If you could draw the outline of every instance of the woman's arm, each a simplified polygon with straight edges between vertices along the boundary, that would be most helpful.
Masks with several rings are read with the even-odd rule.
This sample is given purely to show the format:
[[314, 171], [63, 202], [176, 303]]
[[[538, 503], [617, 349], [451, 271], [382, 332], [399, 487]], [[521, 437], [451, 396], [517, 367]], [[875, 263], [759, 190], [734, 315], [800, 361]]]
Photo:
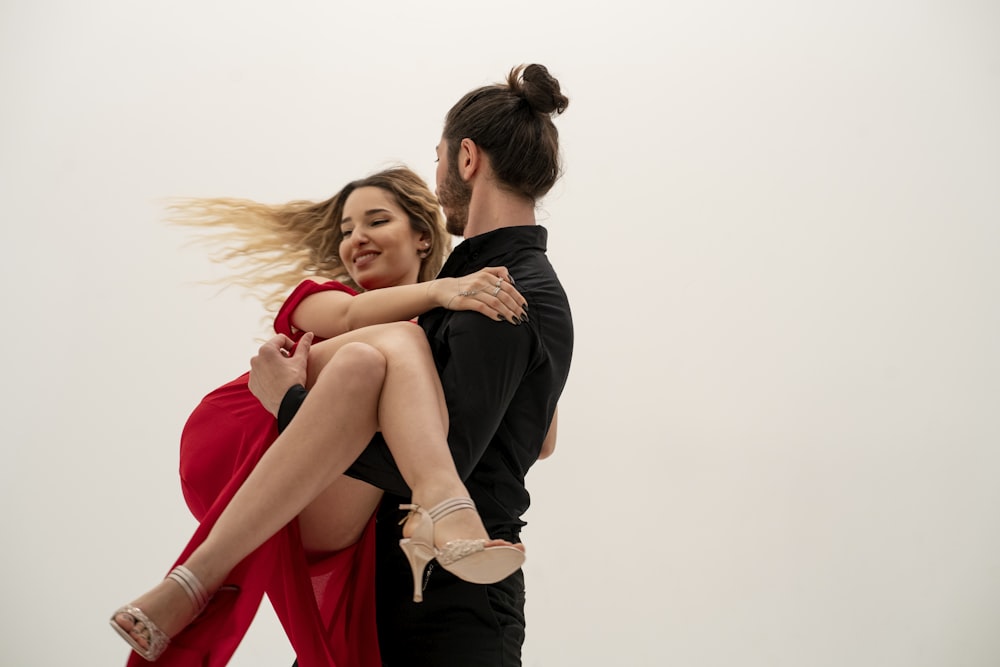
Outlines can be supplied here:
[[[433, 280], [422, 283], [373, 290], [353, 296], [337, 291], [326, 291], [307, 296], [291, 314], [291, 322], [296, 329], [311, 332], [322, 338], [330, 338], [365, 326], [412, 319], [436, 307], [443, 307], [455, 310], [475, 310], [492, 319], [504, 320], [516, 324], [525, 317], [524, 300], [514, 287], [505, 280], [508, 274], [504, 267], [490, 267], [468, 276]], [[501, 289], [497, 292], [498, 282]]]
[[538, 458], [539, 460], [547, 458], [553, 454], [555, 448], [557, 433], [557, 428], [558, 408], [556, 406], [548, 432], [543, 442]]

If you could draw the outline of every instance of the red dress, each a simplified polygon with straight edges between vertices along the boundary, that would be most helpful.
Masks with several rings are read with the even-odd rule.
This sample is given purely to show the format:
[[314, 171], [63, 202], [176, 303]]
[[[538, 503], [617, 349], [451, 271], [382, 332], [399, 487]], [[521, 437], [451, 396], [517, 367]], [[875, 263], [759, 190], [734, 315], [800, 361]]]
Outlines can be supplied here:
[[[374, 596], [374, 517], [357, 543], [318, 562], [309, 562], [303, 549], [296, 519], [247, 556], [231, 573], [201, 616], [174, 638], [156, 665], [193, 667], [216, 667], [227, 663], [252, 622], [264, 593], [269, 597], [294, 649], [300, 667], [379, 667], [380, 661], [375, 623]], [[201, 524], [174, 565], [182, 563], [204, 539], [230, 500], [277, 436], [276, 421], [248, 390], [248, 373], [209, 393], [191, 414], [182, 432], [180, 454], [180, 473], [185, 501]], [[276, 317], [274, 329], [298, 341], [303, 332], [295, 331], [290, 322], [291, 313], [304, 298], [319, 291], [338, 290], [353, 295], [357, 292], [337, 282], [317, 283], [305, 280], [285, 302]], [[149, 665], [133, 651], [128, 662], [130, 667]]]

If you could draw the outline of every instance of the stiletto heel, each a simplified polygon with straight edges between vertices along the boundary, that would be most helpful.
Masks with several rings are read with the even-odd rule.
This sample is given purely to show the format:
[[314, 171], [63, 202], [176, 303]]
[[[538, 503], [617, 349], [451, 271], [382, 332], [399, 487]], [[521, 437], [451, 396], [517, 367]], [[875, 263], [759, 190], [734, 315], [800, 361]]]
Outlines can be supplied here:
[[408, 558], [414, 577], [414, 602], [422, 601], [421, 578], [428, 562], [435, 558], [442, 567], [456, 576], [471, 583], [488, 584], [497, 582], [505, 578], [522, 566], [525, 560], [525, 553], [516, 547], [507, 545], [485, 547], [486, 539], [462, 539], [449, 541], [439, 550], [434, 545], [434, 523], [456, 511], [468, 509], [475, 511], [475, 505], [470, 498], [454, 498], [440, 503], [428, 511], [416, 504], [401, 504], [400, 509], [409, 510], [409, 514], [399, 523], [405, 523], [415, 514], [419, 514], [422, 520], [415, 529], [412, 537], [402, 539], [399, 544]]
[[428, 563], [435, 558], [435, 553], [427, 548], [423, 543], [404, 538], [400, 542], [400, 546], [407, 558], [413, 574], [414, 586], [414, 594], [413, 598], [414, 602], [422, 602], [422, 577]]
[[[170, 639], [142, 610], [133, 605], [125, 605], [114, 612], [110, 620], [111, 627], [142, 657], [151, 662], [157, 660], [168, 647]], [[177, 566], [166, 577], [178, 583], [196, 609], [195, 618], [203, 611], [210, 599], [204, 587], [194, 574], [183, 566]], [[115, 620], [120, 616], [132, 617], [132, 630], [127, 630]], [[147, 642], [145, 647], [139, 644], [137, 637], [132, 633], [137, 633]]]

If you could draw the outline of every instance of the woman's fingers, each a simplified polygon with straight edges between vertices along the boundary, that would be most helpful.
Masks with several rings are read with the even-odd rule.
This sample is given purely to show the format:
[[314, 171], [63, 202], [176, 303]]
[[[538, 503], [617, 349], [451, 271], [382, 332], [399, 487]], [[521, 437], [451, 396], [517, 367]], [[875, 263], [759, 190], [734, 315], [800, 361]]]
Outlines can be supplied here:
[[484, 289], [475, 289], [459, 293], [453, 300], [451, 308], [455, 310], [474, 310], [492, 319], [507, 321], [515, 325], [527, 320], [527, 314], [516, 298], [506, 293], [502, 289], [494, 295], [496, 288], [495, 283]]
[[496, 277], [512, 285], [516, 285], [514, 278], [507, 269], [507, 268], [503, 266], [497, 267], [487, 267], [480, 272], [483, 273], [487, 273]]
[[496, 267], [487, 267], [482, 269], [481, 273], [486, 273], [513, 284], [509, 272], [506, 267], [502, 266]]
[[524, 300], [516, 289], [508, 283], [498, 278], [492, 285], [488, 285], [486, 289], [480, 291], [478, 295], [481, 301], [497, 315], [497, 319], [502, 319], [510, 322], [515, 325], [527, 320], [527, 314], [523, 306]]
[[457, 278], [460, 289], [451, 299], [445, 307], [454, 310], [474, 310], [493, 319], [507, 321], [516, 325], [528, 320], [525, 299], [514, 286], [514, 280], [505, 267], [488, 267], [468, 276]]
[[[509, 295], [516, 300], [517, 304], [522, 305], [525, 301], [516, 288], [513, 276], [507, 271], [506, 267], [488, 267], [480, 272], [479, 279], [480, 290], [487, 287], [491, 295], [496, 296], [500, 296], [501, 291]], [[481, 281], [485, 278], [485, 284]]]
[[496, 301], [493, 308], [505, 314], [509, 320], [512, 316], [519, 321], [527, 321], [527, 314], [524, 307], [525, 301], [518, 291], [508, 283], [502, 283], [499, 290], [495, 290], [493, 297]]
[[517, 324], [527, 320], [526, 301], [514, 285], [514, 279], [506, 268], [507, 267], [487, 267], [486, 272], [495, 277], [496, 281], [489, 290], [489, 295], [495, 300], [490, 305], [507, 320]]

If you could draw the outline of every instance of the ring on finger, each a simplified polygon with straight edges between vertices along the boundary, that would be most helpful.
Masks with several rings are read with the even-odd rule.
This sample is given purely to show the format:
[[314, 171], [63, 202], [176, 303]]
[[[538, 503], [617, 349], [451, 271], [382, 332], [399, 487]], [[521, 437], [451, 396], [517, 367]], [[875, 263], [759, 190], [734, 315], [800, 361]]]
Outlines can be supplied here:
[[494, 288], [496, 289], [492, 292], [492, 296], [496, 297], [499, 293], [501, 290], [501, 285], [499, 284]]

